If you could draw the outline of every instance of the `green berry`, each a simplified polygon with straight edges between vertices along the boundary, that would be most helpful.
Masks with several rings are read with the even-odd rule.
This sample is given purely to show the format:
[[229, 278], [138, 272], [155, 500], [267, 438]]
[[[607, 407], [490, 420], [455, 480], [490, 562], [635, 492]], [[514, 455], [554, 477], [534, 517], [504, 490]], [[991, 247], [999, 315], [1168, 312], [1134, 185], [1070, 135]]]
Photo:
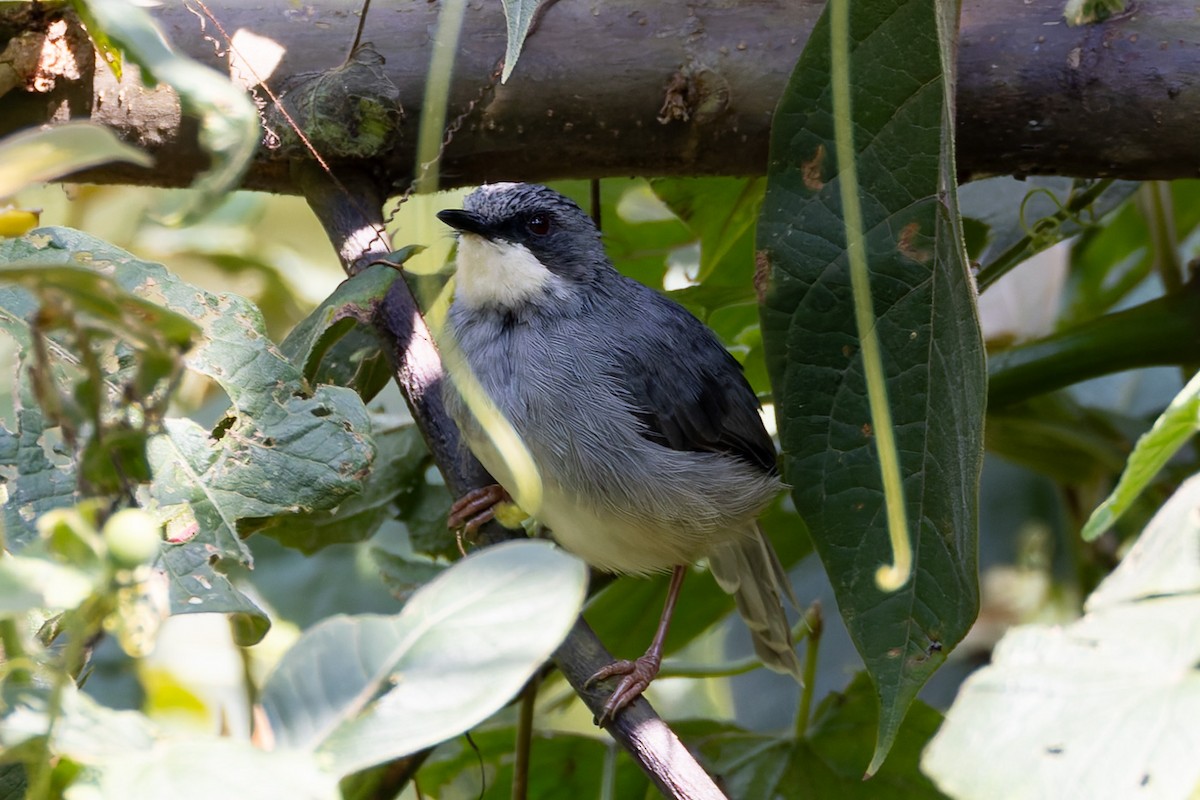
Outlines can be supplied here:
[[162, 538], [160, 525], [153, 516], [140, 509], [124, 509], [112, 515], [103, 526], [102, 533], [111, 561], [120, 567], [131, 568], [149, 562], [157, 555]]

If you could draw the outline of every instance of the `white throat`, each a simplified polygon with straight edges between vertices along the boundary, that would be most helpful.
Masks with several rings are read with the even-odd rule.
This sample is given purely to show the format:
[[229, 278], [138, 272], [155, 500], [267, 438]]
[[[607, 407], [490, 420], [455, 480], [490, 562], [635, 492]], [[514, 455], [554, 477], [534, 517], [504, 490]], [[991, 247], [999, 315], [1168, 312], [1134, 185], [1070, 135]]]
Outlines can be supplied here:
[[545, 267], [530, 250], [520, 244], [489, 240], [476, 234], [462, 233], [459, 238], [457, 256], [456, 299], [470, 307], [496, 306], [514, 308], [545, 293], [547, 289], [561, 291], [564, 282]]

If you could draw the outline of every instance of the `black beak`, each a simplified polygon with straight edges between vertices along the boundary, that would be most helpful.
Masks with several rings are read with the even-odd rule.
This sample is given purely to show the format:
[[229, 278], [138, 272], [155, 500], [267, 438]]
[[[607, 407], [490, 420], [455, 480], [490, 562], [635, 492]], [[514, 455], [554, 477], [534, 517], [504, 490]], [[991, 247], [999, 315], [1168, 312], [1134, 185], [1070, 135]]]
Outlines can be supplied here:
[[475, 214], [464, 210], [449, 209], [437, 213], [438, 219], [449, 226], [461, 232], [468, 233], [489, 237], [488, 227], [482, 218]]

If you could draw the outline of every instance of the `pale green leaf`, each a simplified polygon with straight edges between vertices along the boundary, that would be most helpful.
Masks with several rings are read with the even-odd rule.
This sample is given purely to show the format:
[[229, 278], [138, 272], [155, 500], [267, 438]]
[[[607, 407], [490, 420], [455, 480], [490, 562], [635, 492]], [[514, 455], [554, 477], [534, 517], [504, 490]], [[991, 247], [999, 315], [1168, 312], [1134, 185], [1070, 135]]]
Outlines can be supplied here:
[[1110, 527], [1129, 508], [1154, 477], [1167, 463], [1200, 429], [1200, 373], [1197, 373], [1172, 401], [1147, 433], [1139, 438], [1127, 461], [1127, 465], [1112, 493], [1094, 510], [1084, 526], [1081, 535], [1087, 541], [1094, 540]]
[[54, 180], [88, 168], [115, 161], [131, 163], [144, 167], [152, 166], [152, 160], [148, 155], [120, 141], [111, 130], [91, 122], [73, 121], [49, 128], [24, 131], [0, 140], [0, 198], [11, 196], [29, 185]]
[[11, 556], [0, 555], [0, 614], [21, 614], [34, 609], [45, 609], [56, 611], [77, 608], [99, 585], [98, 577], [72, 566], [41, 557]]
[[227, 77], [190, 59], [173, 48], [151, 17], [145, 11], [127, 0], [84, 0], [95, 22], [126, 54], [155, 80], [171, 87], [179, 96], [184, 111], [200, 120], [199, 140], [210, 158], [211, 166], [195, 180], [193, 187], [199, 192], [190, 206], [172, 215], [172, 221], [178, 221], [183, 215], [198, 212], [220, 201], [228, 191], [236, 187], [258, 144], [259, 138], [259, 120], [257, 111], [246, 92], [232, 83]]
[[415, 593], [398, 616], [335, 617], [311, 629], [285, 656], [263, 689], [262, 700], [278, 747], [310, 753], [324, 769], [342, 775], [436, 744], [476, 725], [506, 704], [558, 645], [576, 619], [583, 600], [587, 579], [584, 564], [545, 541], [518, 541], [495, 546], [468, 557]]
[[504, 65], [501, 77], [501, 83], [506, 83], [516, 65], [519, 56], [538, 8], [544, 0], [503, 0], [503, 5], [507, 26], [507, 41]]

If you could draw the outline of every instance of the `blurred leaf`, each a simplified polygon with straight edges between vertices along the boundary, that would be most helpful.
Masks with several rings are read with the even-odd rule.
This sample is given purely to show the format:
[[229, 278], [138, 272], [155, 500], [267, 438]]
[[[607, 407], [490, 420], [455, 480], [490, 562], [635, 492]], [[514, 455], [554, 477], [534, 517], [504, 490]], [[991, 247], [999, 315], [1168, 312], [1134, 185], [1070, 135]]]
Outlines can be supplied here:
[[415, 556], [408, 557], [378, 548], [372, 548], [371, 555], [380, 570], [384, 582], [396, 597], [407, 599], [418, 589], [440, 575], [450, 566], [446, 563], [419, 558]]
[[391, 286], [401, 275], [400, 270], [384, 265], [375, 265], [344, 282], [311, 314], [296, 326], [280, 346], [281, 350], [312, 384], [326, 383], [355, 389], [368, 402], [392, 377], [390, 362], [384, 350], [384, 343], [372, 326], [375, 315]]
[[453, 499], [443, 484], [420, 481], [398, 497], [399, 510], [398, 517], [406, 526], [412, 547], [415, 552], [432, 556], [457, 557], [458, 551], [456, 540], [447, 527], [447, 514]]
[[71, 565], [60, 563], [45, 557], [19, 555], [0, 559], [0, 615], [20, 615], [36, 609], [55, 611], [74, 609], [84, 602], [100, 585], [100, 575], [90, 574]]
[[393, 517], [398, 495], [412, 491], [418, 481], [422, 481], [428, 453], [420, 432], [410, 420], [400, 425], [393, 425], [381, 431], [372, 431], [377, 452], [369, 473], [363, 480], [361, 493], [350, 497], [332, 510], [310, 512], [269, 518], [261, 528], [255, 528], [255, 532], [269, 536], [289, 547], [311, 554], [331, 544], [357, 542], [370, 538], [385, 521]]
[[246, 93], [221, 74], [188, 58], [172, 48], [164, 34], [146, 12], [127, 0], [83, 0], [99, 30], [122, 48], [130, 59], [143, 68], [145, 77], [171, 87], [179, 96], [184, 112], [198, 119], [200, 143], [209, 156], [211, 167], [195, 179], [193, 186], [198, 192], [185, 208], [171, 216], [176, 222], [188, 214], [197, 213], [220, 201], [226, 193], [237, 185], [258, 144], [259, 136], [258, 113]]
[[543, 541], [516, 541], [492, 547], [467, 558], [415, 594], [397, 617], [333, 617], [306, 633], [283, 659], [263, 688], [262, 699], [278, 747], [305, 752], [330, 771], [343, 775], [443, 741], [481, 722], [505, 704], [559, 644], [575, 620], [583, 600], [587, 574], [583, 563]]
[[507, 26], [507, 43], [503, 69], [500, 83], [506, 83], [516, 64], [532, 23], [543, 0], [502, 0]]
[[[621, 800], [649, 797], [650, 783], [645, 774], [625, 754], [617, 755], [614, 743], [602, 738], [547, 731], [534, 731], [528, 775], [527, 796], [529, 800], [572, 800], [576, 798], [597, 796], [597, 788], [605, 784], [604, 771], [607, 758], [616, 758], [615, 776], [610, 796]], [[514, 728], [472, 732], [470, 745], [461, 740], [445, 743], [421, 767], [417, 780], [423, 791], [440, 798], [469, 797], [481, 800], [508, 800], [512, 794]]]
[[976, 257], [979, 264], [978, 280], [981, 292], [1010, 269], [1059, 242], [1076, 235], [1086, 228], [1098, 225], [1100, 219], [1128, 199], [1140, 184], [1132, 181], [1090, 181], [1054, 176], [1031, 176], [1024, 179], [1002, 176], [967, 183], [959, 188], [960, 213], [982, 224], [987, 230], [987, 244]]
[[1200, 351], [1200, 316], [1194, 312], [1200, 300], [1200, 279], [1194, 277], [1178, 291], [1125, 310], [1104, 315], [1043, 338], [993, 353], [989, 359], [988, 403], [991, 410], [1091, 378], [1141, 367], [1190, 363]]
[[[115, 711], [100, 705], [69, 681], [63, 686], [58, 712], [55, 717], [51, 753], [68, 756], [81, 763], [95, 765], [110, 759], [117, 760], [151, 747], [158, 733], [143, 714], [127, 711]], [[6, 693], [0, 736], [0, 745], [7, 751], [44, 738], [50, 726], [51, 689], [14, 689], [10, 687]]]
[[770, 798], [777, 800], [828, 798], [873, 800], [883, 797], [901, 799], [943, 797], [917, 767], [921, 751], [940, 723], [940, 714], [920, 701], [914, 703], [900, 730], [892, 756], [870, 780], [864, 781], [862, 766], [871, 758], [878, 722], [878, 709], [874, 689], [866, 673], [859, 673], [844, 693], [829, 695], [819, 706], [806, 739], [797, 740], [749, 732], [730, 725], [711, 722], [678, 724], [676, 729], [730, 798]]
[[73, 121], [46, 128], [33, 129], [17, 133], [0, 140], [0, 198], [9, 197], [29, 185], [51, 181], [91, 167], [115, 161], [127, 162], [144, 167], [150, 167], [153, 161], [148, 155], [120, 141], [110, 129], [95, 123], [84, 121]]
[[1107, 797], [1190, 798], [1200, 782], [1200, 762], [1192, 756], [1200, 749], [1200, 569], [1200, 523], [1194, 511], [1200, 504], [1200, 477], [1187, 481], [1152, 521], [1133, 550], [1088, 601], [1084, 618], [1068, 626], [1025, 625], [1010, 630], [994, 651], [991, 664], [968, 678], [921, 763], [942, 789], [957, 798]]
[[1058, 392], [1041, 396], [988, 414], [985, 435], [988, 451], [1052, 477], [1061, 483], [1078, 485], [1103, 479], [1122, 468], [1128, 450], [1128, 438], [1123, 428], [1117, 426], [1111, 416], [1099, 411], [1079, 406], [1066, 393]]
[[100, 783], [100, 796], [108, 798], [171, 798], [175, 800], [212, 800], [216, 798], [252, 798], [256, 800], [338, 800], [341, 796], [334, 777], [319, 770], [308, 755], [283, 751], [267, 752], [239, 739], [196, 736], [172, 740], [147, 751], [125, 753], [121, 758], [108, 761], [103, 765]]
[[766, 183], [764, 178], [689, 178], [657, 179], [650, 183], [655, 193], [700, 241], [700, 267], [696, 280], [704, 284], [720, 266], [723, 273], [721, 283], [726, 286], [753, 287], [754, 249], [753, 232], [762, 204]]
[[1170, 403], [1148, 432], [1139, 439], [1128, 459], [1127, 465], [1112, 493], [1092, 512], [1081, 533], [1084, 540], [1091, 541], [1100, 536], [1121, 516], [1164, 466], [1200, 429], [1200, 374], [1196, 374]]
[[[955, 30], [952, 22], [936, 19], [941, 6], [930, 0], [893, 0], [849, 6], [849, 62], [858, 185], [842, 187], [848, 166], [836, 164], [832, 105], [830, 7], [818, 22], [774, 115], [767, 193], [758, 232], [759, 255], [771, 278], [762, 307], [763, 329], [788, 482], [828, 572], [846, 625], [876, 684], [882, 708], [879, 736], [871, 772], [886, 754], [915, 695], [970, 627], [978, 608], [976, 552], [986, 373], [972, 281], [965, 263], [954, 197], [955, 175], [944, 63], [949, 63], [952, 41], [939, 41], [938, 29]], [[862, 204], [861, 245], [867, 258], [873, 308], [856, 308], [842, 204], [843, 189], [859, 193]], [[905, 583], [893, 592], [880, 587], [876, 571], [896, 560]], [[889, 504], [901, 501], [899, 486], [885, 494], [884, 476], [902, 481], [903, 508], [888, 525]], [[881, 466], [885, 437], [895, 432], [896, 469]], [[879, 361], [868, 362], [862, 352], [866, 336], [878, 335]], [[890, 407], [892, 425], [879, 430], [873, 419]], [[868, 402], [868, 375], [884, 397]], [[855, 323], [860, 312], [872, 316], [871, 325]], [[912, 554], [911, 576], [903, 557]]]
[[[1067, 329], [1107, 312], [1128, 296], [1152, 271], [1154, 255], [1145, 219], [1137, 203], [1127, 203], [1103, 225], [1087, 230], [1072, 248], [1071, 269], [1060, 322], [1060, 329]], [[1174, 229], [1180, 242], [1186, 241], [1200, 224], [1200, 180], [1177, 180], [1169, 184]]]

